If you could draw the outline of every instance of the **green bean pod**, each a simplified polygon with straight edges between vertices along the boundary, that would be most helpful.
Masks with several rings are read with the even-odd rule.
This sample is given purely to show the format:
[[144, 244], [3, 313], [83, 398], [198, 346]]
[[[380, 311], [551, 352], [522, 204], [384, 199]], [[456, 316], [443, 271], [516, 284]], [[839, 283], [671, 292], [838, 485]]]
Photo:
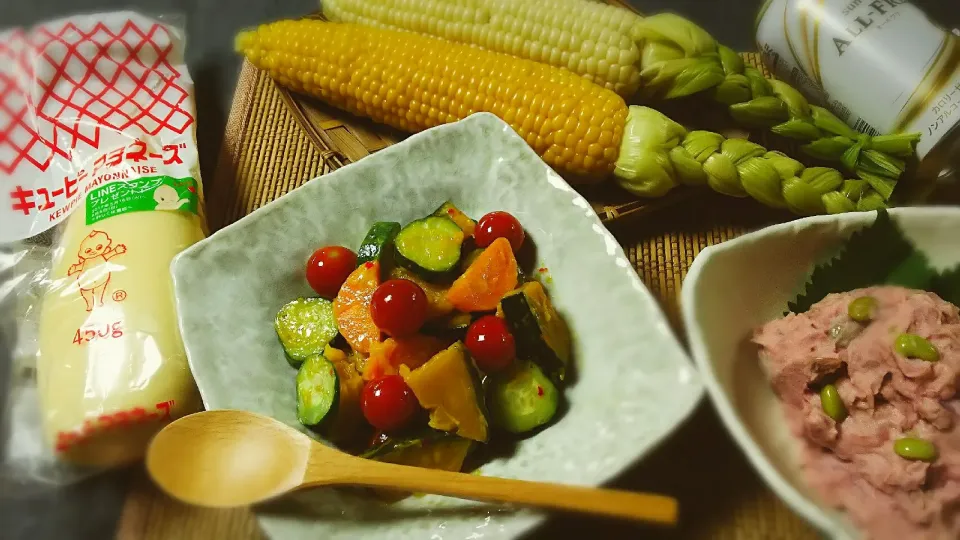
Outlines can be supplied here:
[[838, 423], [843, 421], [847, 416], [847, 410], [842, 400], [839, 395], [837, 388], [832, 384], [827, 384], [821, 389], [820, 394], [822, 409], [828, 416]]
[[900, 355], [907, 358], [914, 358], [930, 362], [935, 362], [939, 361], [940, 357], [938, 350], [931, 342], [924, 338], [915, 334], [903, 333], [898, 336], [895, 341], [894, 346], [895, 351]]
[[918, 461], [933, 462], [938, 456], [937, 447], [930, 441], [925, 439], [914, 437], [905, 437], [899, 439], [894, 442], [894, 450], [896, 454], [905, 459]]
[[848, 316], [855, 321], [862, 323], [866, 323], [872, 320], [878, 304], [876, 298], [869, 296], [862, 296], [850, 302], [848, 306]]

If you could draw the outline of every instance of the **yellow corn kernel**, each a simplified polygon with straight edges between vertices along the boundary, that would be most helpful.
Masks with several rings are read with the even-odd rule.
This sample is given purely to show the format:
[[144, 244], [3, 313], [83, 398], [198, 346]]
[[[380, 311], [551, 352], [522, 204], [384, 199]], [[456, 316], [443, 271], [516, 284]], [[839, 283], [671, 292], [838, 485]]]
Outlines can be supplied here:
[[355, 23], [371, 27], [409, 31], [473, 45], [571, 70], [593, 82], [625, 96], [634, 94], [640, 86], [640, 51], [631, 36], [630, 29], [641, 20], [640, 16], [628, 10], [607, 4], [581, 0], [409, 0], [322, 0], [323, 14], [332, 21]]
[[237, 48], [254, 64], [287, 88], [320, 98], [337, 107], [407, 131], [418, 131], [463, 118], [476, 111], [491, 112], [505, 121], [552, 166], [561, 171], [587, 177], [604, 177], [613, 172], [628, 111], [622, 97], [570, 72], [544, 64], [408, 32], [378, 29], [351, 24], [306, 19], [278, 21], [238, 35]]

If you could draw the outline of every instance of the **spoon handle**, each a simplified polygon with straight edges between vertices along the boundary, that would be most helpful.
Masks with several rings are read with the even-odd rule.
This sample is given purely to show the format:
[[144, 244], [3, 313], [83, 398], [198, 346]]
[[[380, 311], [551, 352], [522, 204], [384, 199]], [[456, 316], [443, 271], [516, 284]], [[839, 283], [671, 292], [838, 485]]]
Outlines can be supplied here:
[[307, 477], [304, 486], [313, 483], [352, 485], [383, 488], [394, 488], [404, 491], [436, 494], [481, 501], [499, 502], [623, 518], [665, 525], [676, 525], [678, 506], [676, 499], [661, 495], [517, 480], [436, 470], [364, 460], [339, 469], [336, 480], [330, 480], [329, 473], [318, 475], [328, 477], [321, 481], [311, 483]]

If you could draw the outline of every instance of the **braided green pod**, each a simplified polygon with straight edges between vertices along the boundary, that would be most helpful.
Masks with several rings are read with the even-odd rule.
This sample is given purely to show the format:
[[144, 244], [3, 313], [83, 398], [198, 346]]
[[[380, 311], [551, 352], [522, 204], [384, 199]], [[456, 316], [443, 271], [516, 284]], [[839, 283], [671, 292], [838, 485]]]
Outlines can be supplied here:
[[796, 214], [805, 215], [874, 210], [887, 207], [883, 196], [864, 180], [846, 179], [835, 169], [823, 167], [808, 167], [780, 152], [770, 151], [755, 143], [741, 139], [728, 139], [717, 133], [702, 131], [690, 131], [654, 109], [640, 106], [630, 106], [615, 175], [619, 184], [628, 191], [643, 197], [660, 197], [679, 185], [706, 185], [720, 193], [735, 197], [751, 197], [770, 207], [788, 209]]
[[765, 78], [759, 70], [745, 65], [740, 55], [715, 41], [711, 35], [694, 23], [675, 14], [665, 13], [643, 18], [634, 25], [632, 35], [641, 51], [641, 97], [651, 101], [676, 98], [699, 93], [709, 93], [713, 99], [727, 106], [733, 118], [744, 125], [767, 128], [779, 135], [803, 142], [802, 150], [812, 157], [841, 163], [845, 170], [866, 181], [885, 200], [889, 199], [897, 180], [904, 171], [905, 159], [913, 155], [920, 133], [874, 136], [860, 134], [827, 110], [810, 104], [795, 88], [781, 81]]

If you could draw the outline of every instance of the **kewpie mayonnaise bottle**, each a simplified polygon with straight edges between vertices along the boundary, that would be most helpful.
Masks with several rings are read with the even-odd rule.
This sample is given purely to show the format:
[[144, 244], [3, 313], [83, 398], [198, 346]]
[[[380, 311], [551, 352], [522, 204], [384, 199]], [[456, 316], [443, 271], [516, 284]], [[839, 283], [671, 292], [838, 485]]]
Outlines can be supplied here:
[[[199, 395], [191, 377], [177, 322], [170, 264], [173, 256], [204, 237], [194, 180], [162, 177], [110, 183], [88, 193], [84, 207], [76, 209], [64, 225], [50, 277], [53, 283], [43, 299], [37, 372], [47, 439], [61, 458], [86, 465], [114, 466], [141, 458], [150, 437], [167, 421], [200, 409]], [[105, 213], [120, 212], [104, 219], [94, 220]], [[153, 209], [122, 210], [144, 205]]]

